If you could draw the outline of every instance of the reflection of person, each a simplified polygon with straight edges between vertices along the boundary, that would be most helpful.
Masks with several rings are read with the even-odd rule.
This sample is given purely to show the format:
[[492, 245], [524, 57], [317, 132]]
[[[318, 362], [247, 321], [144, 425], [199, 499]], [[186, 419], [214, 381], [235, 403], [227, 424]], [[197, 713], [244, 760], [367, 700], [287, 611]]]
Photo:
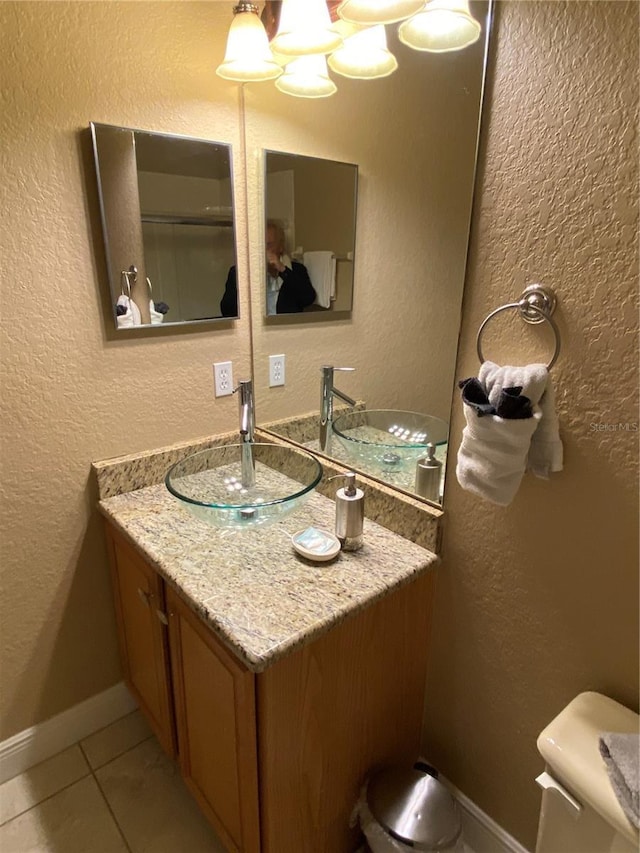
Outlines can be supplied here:
[[300, 312], [315, 301], [316, 294], [309, 277], [306, 267], [301, 263], [291, 260], [284, 252], [285, 247], [284, 232], [281, 226], [269, 222], [266, 231], [267, 285], [267, 314], [271, 315], [276, 314]]
[[[299, 313], [314, 302], [316, 294], [306, 268], [303, 264], [291, 260], [284, 252], [284, 230], [278, 225], [269, 222], [266, 231], [267, 293], [267, 315]], [[229, 272], [220, 308], [223, 316], [237, 316], [237, 280], [236, 267], [232, 266]]]

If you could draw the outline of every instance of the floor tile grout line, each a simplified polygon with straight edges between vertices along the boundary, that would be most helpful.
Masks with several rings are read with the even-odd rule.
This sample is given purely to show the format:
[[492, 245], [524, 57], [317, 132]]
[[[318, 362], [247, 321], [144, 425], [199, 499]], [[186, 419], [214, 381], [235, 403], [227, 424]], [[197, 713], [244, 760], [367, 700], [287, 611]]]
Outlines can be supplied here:
[[91, 773], [93, 773], [104, 768], [114, 761], [120, 758], [143, 743], [155, 736], [152, 732], [141, 740], [134, 744], [125, 748], [123, 751], [111, 756], [108, 760], [94, 768], [79, 741], [78, 744], [82, 750], [88, 765]]
[[[118, 754], [111, 757], [108, 761], [96, 768], [92, 767], [89, 759], [82, 745], [82, 741], [78, 741], [71, 746], [78, 746], [86, 765], [86, 772], [71, 782], [65, 784], [50, 794], [22, 809], [7, 819], [0, 822], [0, 827], [4, 826], [19, 817], [40, 806], [57, 795], [90, 776], [93, 777], [108, 808], [110, 813], [116, 824], [119, 832], [123, 836], [128, 852], [132, 852], [103, 791], [99, 781], [96, 776], [96, 771], [100, 770], [138, 746], [154, 737], [152, 732], [146, 737]], [[27, 773], [33, 768], [29, 768], [23, 773]], [[17, 774], [13, 779], [24, 774]]]
[[4, 826], [8, 823], [17, 818], [40, 806], [67, 789], [93, 775], [91, 768], [88, 768], [88, 772], [69, 783], [64, 785], [51, 794], [46, 796], [4, 821], [0, 822], [0, 827]]
[[107, 808], [123, 841], [127, 852], [130, 853], [134, 853], [128, 842], [123, 829], [120, 824], [98, 779], [95, 772], [92, 771], [91, 775], [92, 775]]
[[82, 738], [83, 739], [76, 742], [76, 743], [81, 746], [82, 742], [88, 740], [112, 727], [116, 724], [136, 714], [140, 710], [137, 706], [135, 709], [105, 725]]
[[84, 744], [83, 743], [82, 739], [81, 741], [77, 741], [77, 744], [88, 766], [89, 766], [90, 772], [93, 772], [93, 768], [89, 759], [82, 744]]

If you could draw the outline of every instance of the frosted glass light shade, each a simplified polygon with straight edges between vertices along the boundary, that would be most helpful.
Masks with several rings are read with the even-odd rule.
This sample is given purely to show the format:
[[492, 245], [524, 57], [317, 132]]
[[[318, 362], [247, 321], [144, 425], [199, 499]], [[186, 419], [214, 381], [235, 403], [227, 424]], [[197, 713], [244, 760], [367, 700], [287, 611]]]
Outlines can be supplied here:
[[345, 39], [343, 46], [331, 55], [328, 60], [330, 68], [337, 73], [347, 77], [359, 79], [372, 79], [387, 76], [397, 69], [398, 65], [396, 58], [390, 52], [387, 47], [386, 33], [383, 25], [378, 25], [357, 32]]
[[468, 0], [430, 0], [423, 11], [401, 24], [398, 30], [399, 39], [408, 46], [417, 50], [436, 52], [445, 52], [459, 50], [476, 42], [481, 35], [481, 25], [470, 13]]
[[278, 31], [272, 42], [272, 51], [287, 56], [303, 56], [311, 54], [327, 54], [341, 46], [342, 38], [332, 27], [329, 11], [325, 0], [283, 0]]
[[266, 32], [257, 14], [252, 11], [241, 11], [236, 13], [230, 27], [224, 60], [215, 72], [222, 78], [238, 82], [256, 82], [274, 79], [282, 74], [282, 69], [274, 59], [271, 53]]
[[344, 20], [352, 23], [364, 25], [387, 24], [403, 20], [413, 15], [425, 6], [425, 0], [344, 0], [338, 7], [337, 11], [339, 16]]
[[299, 97], [312, 98], [328, 97], [337, 91], [337, 87], [328, 74], [326, 58], [320, 54], [294, 58], [287, 66], [282, 76], [277, 79], [275, 85], [283, 93]]

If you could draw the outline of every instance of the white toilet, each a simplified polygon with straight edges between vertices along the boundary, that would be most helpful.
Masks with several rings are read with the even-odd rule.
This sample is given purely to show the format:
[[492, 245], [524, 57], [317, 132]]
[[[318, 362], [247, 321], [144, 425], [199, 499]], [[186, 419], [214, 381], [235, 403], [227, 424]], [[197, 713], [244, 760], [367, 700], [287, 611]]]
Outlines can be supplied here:
[[537, 741], [537, 747], [546, 764], [546, 770], [536, 780], [543, 789], [536, 853], [639, 853], [639, 833], [625, 815], [610, 784], [606, 767], [599, 751], [599, 737], [604, 732], [638, 732], [640, 717], [620, 704], [598, 693], [589, 692], [578, 695], [543, 731]]

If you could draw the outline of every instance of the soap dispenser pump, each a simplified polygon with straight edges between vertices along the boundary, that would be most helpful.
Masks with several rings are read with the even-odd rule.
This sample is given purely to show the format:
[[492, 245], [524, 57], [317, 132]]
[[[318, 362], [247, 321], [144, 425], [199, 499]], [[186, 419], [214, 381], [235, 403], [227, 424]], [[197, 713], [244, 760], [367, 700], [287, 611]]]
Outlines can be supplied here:
[[363, 541], [364, 506], [364, 491], [357, 487], [355, 472], [347, 472], [344, 476], [344, 485], [336, 493], [336, 535], [339, 540], [344, 551], [355, 551], [362, 547]]
[[427, 455], [418, 460], [416, 466], [416, 473], [415, 490], [418, 495], [427, 499], [438, 502], [440, 498], [440, 485], [442, 470], [442, 463], [436, 458], [435, 454], [436, 446], [432, 443], [426, 444]]

